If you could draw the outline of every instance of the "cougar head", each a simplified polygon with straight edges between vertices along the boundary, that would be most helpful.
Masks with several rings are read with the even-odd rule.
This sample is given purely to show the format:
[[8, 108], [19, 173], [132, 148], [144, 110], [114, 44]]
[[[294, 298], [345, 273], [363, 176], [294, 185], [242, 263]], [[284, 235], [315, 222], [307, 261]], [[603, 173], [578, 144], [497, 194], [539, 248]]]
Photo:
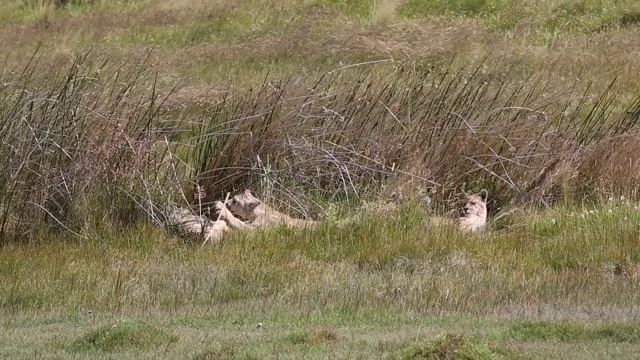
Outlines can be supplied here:
[[245, 219], [250, 221], [255, 219], [256, 216], [255, 211], [257, 207], [261, 204], [261, 201], [254, 196], [248, 189], [247, 189], [242, 193], [234, 196], [227, 201], [227, 206], [232, 213]]

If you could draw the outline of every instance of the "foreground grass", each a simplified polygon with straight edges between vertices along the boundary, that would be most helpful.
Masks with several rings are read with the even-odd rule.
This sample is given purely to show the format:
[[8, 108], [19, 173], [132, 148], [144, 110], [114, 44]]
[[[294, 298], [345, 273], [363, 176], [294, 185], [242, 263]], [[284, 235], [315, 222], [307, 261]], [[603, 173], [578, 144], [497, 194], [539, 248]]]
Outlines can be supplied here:
[[[437, 359], [453, 358], [480, 359], [534, 359], [538, 358], [599, 359], [604, 358], [633, 359], [640, 347], [637, 334], [629, 337], [627, 329], [637, 323], [623, 325], [613, 322], [586, 325], [579, 322], [565, 323], [545, 322], [538, 326], [563, 332], [569, 325], [575, 338], [532, 338], [523, 340], [516, 331], [531, 324], [519, 320], [463, 318], [436, 318], [424, 317], [419, 320], [401, 316], [386, 320], [333, 321], [320, 318], [279, 317], [257, 316], [248, 318], [229, 315], [225, 318], [209, 313], [178, 313], [171, 315], [165, 314], [148, 320], [149, 314], [119, 316], [78, 314], [72, 317], [44, 316], [37, 319], [22, 317], [14, 320], [21, 321], [24, 325], [4, 325], [3, 347], [0, 352], [6, 358], [50, 357], [69, 358], [85, 357], [98, 358], [156, 358], [160, 357], [192, 359], [327, 358]], [[97, 336], [102, 336], [101, 340], [92, 342]]]
[[[0, 358], [327, 358], [635, 358], [639, 352], [640, 254], [637, 246], [640, 216], [635, 202], [605, 199], [604, 192], [637, 194], [638, 93], [638, 4], [634, 1], [479, 1], [231, 1], [0, 1], [0, 43], [7, 52], [0, 74], [0, 109], [3, 164], [0, 179], [2, 225], [0, 243]], [[251, 235], [234, 234], [218, 247], [203, 247], [170, 237], [146, 219], [167, 202], [190, 202], [194, 180], [205, 186], [212, 197], [250, 183], [272, 200], [286, 198], [304, 211], [317, 195], [316, 208], [332, 208], [335, 198], [381, 191], [383, 185], [404, 184], [400, 174], [432, 187], [436, 212], [445, 212], [445, 201], [465, 186], [490, 188], [492, 210], [515, 210], [493, 222], [487, 233], [469, 237], [452, 228], [434, 228], [424, 221], [427, 212], [409, 205], [396, 217], [370, 215], [346, 230], [328, 224], [313, 233], [278, 229]], [[508, 209], [512, 206], [553, 205], [544, 211]]]
[[434, 228], [424, 223], [425, 213], [409, 206], [396, 218], [367, 217], [351, 229], [338, 229], [328, 224], [315, 232], [294, 232], [282, 229], [251, 235], [232, 236], [221, 246], [203, 247], [167, 237], [153, 228], [136, 228], [89, 242], [54, 241], [43, 244], [4, 246], [0, 255], [0, 305], [4, 335], [0, 343], [0, 355], [13, 358], [38, 356], [150, 358], [162, 356], [188, 358], [327, 358], [421, 358], [436, 354], [470, 354], [468, 358], [632, 358], [640, 350], [638, 269], [640, 256], [636, 245], [640, 212], [627, 202], [612, 201], [584, 213], [575, 208], [560, 207], [527, 220], [516, 214], [481, 236], [461, 235], [455, 228]]

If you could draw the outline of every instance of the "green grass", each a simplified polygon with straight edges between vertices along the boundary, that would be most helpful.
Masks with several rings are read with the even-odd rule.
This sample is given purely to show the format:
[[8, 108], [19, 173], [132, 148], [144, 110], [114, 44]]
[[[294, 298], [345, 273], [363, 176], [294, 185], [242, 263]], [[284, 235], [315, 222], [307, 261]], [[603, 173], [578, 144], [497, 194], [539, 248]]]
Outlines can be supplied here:
[[[375, 0], [369, 1], [225, 1], [34, 1], [0, 0], [0, 41], [7, 51], [0, 67], [0, 336], [0, 358], [126, 358], [249, 359], [279, 358], [400, 359], [634, 359], [640, 351], [638, 314], [640, 273], [637, 138], [639, 106], [639, 5], [634, 1]], [[275, 228], [250, 234], [230, 233], [220, 245], [202, 246], [198, 239], [180, 239], [158, 226], [168, 203], [203, 205], [250, 187], [267, 202], [291, 214], [322, 219], [315, 232]], [[428, 217], [453, 214], [459, 193], [488, 188], [491, 221], [486, 232], [469, 236], [452, 227], [433, 227]], [[383, 199], [398, 186], [405, 188], [405, 204], [394, 214], [360, 214], [363, 201]], [[205, 204], [192, 200], [196, 183], [206, 188]], [[421, 208], [419, 191], [429, 190], [433, 208]], [[351, 227], [339, 227], [335, 222], [342, 216], [356, 216]]]
[[[105, 319], [101, 314], [77, 315], [73, 318], [49, 317], [43, 322], [31, 322], [26, 326], [6, 325], [6, 344], [0, 350], [7, 357], [24, 357], [36, 354], [45, 354], [62, 358], [84, 357], [101, 358], [151, 358], [164, 356], [199, 359], [222, 358], [294, 358], [305, 357], [322, 359], [328, 357], [349, 358], [420, 359], [424, 358], [505, 359], [533, 359], [563, 356], [572, 359], [624, 358], [631, 359], [638, 348], [637, 342], [611, 337], [610, 333], [623, 333], [614, 329], [616, 324], [611, 325], [611, 331], [589, 337], [565, 339], [516, 338], [504, 329], [516, 329], [522, 323], [517, 320], [482, 320], [466, 318], [447, 319], [422, 317], [420, 321], [398, 314], [395, 319], [360, 319], [357, 323], [329, 321], [317, 318], [287, 318], [283, 316], [272, 319], [259, 318], [263, 326], [220, 318], [212, 314], [192, 313], [190, 319], [197, 319], [198, 323], [181, 321], [182, 315], [155, 315], [154, 326], [141, 318]], [[19, 338], [38, 330], [40, 337]], [[60, 328], [71, 327], [61, 335]], [[557, 327], [563, 327], [566, 322], [559, 321]], [[21, 321], [30, 321], [22, 316]]]
[[[477, 236], [462, 235], [455, 229], [430, 229], [419, 220], [420, 212], [409, 210], [397, 218], [364, 218], [347, 232], [328, 225], [315, 232], [295, 232], [285, 229], [229, 237], [222, 245], [213, 247], [185, 243], [147, 227], [106, 236], [102, 242], [62, 242], [4, 247], [0, 259], [3, 326], [6, 334], [0, 346], [2, 356], [21, 357], [35, 352], [67, 357], [90, 353], [94, 356], [143, 357], [182, 354], [195, 358], [269, 358], [277, 355], [285, 358], [368, 357], [403, 359], [454, 355], [472, 359], [499, 358], [542, 358], [561, 355], [571, 358], [631, 357], [637, 348], [638, 261], [633, 259], [636, 225], [628, 226], [624, 218], [638, 210], [610, 205], [618, 211], [593, 216], [609, 216], [609, 233], [600, 233], [585, 219], [554, 223], [565, 231], [541, 237], [525, 227], [496, 230]], [[570, 251], [581, 264], [550, 262], [548, 255], [568, 253], [563, 238], [571, 233], [582, 234], [591, 244], [572, 247]], [[529, 226], [535, 227], [558, 218], [558, 212], [579, 212], [572, 207], [537, 214]], [[592, 249], [618, 238], [605, 254], [594, 257]], [[619, 259], [618, 268], [608, 268], [604, 262]], [[512, 222], [528, 221], [521, 215], [513, 215]]]
[[398, 359], [470, 359], [499, 359], [512, 357], [513, 355], [508, 357], [500, 351], [494, 351], [489, 345], [474, 342], [453, 334], [447, 334], [433, 340], [427, 341], [410, 347], [402, 352]]
[[584, 325], [584, 324], [568, 322], [526, 322], [512, 325], [508, 331], [507, 336], [511, 337], [517, 340], [534, 341], [554, 341], [566, 342], [589, 341], [608, 341], [616, 343], [637, 343], [640, 339], [640, 332], [637, 327], [624, 324]]
[[111, 325], [107, 325], [83, 335], [69, 344], [67, 349], [71, 352], [101, 351], [105, 352], [124, 351], [131, 349], [147, 349], [177, 342], [179, 338], [167, 334], [146, 323], [134, 321], [125, 320]]
[[123, 28], [113, 35], [109, 35], [107, 41], [125, 46], [148, 46], [174, 48], [178, 48], [200, 44], [223, 44], [249, 41], [257, 36], [280, 35], [299, 19], [300, 7], [281, 7], [278, 2], [263, 2], [249, 8], [249, 3], [245, 4], [241, 2], [235, 6], [217, 6], [205, 14], [181, 22], [165, 24], [146, 24], [138, 26], [133, 32], [128, 28]]
[[426, 17], [436, 15], [460, 16], [478, 19], [494, 30], [499, 31], [510, 30], [520, 25], [526, 24], [535, 33], [580, 32], [587, 33], [618, 29], [637, 24], [637, 15], [640, 8], [636, 2], [630, 1], [603, 2], [598, 0], [564, 1], [516, 1], [494, 0], [445, 0], [431, 1], [427, 4], [418, 0], [410, 0], [404, 2], [399, 10], [400, 14], [409, 18]]

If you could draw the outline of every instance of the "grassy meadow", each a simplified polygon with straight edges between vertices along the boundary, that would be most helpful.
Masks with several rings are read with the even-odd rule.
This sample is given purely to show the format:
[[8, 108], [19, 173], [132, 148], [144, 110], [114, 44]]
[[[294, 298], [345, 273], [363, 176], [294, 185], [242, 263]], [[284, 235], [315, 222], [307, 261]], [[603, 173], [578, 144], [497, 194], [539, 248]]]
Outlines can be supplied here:
[[[640, 131], [640, 4], [632, 0], [279, 0], [156, 0], [0, 0], [0, 223], [0, 358], [117, 358], [252, 359], [272, 358], [409, 359], [635, 359], [640, 351]], [[202, 239], [183, 237], [164, 225], [167, 206], [176, 204], [204, 214], [214, 201], [247, 188], [291, 216], [323, 220], [314, 232], [280, 228], [248, 234], [232, 233], [220, 244], [203, 244]], [[486, 232], [472, 235], [428, 222], [431, 216], [454, 216], [463, 191], [474, 192], [484, 188], [489, 191], [489, 224]], [[362, 213], [363, 204], [382, 201], [401, 188], [403, 199], [395, 214]], [[358, 215], [352, 227], [336, 227], [338, 218]]]

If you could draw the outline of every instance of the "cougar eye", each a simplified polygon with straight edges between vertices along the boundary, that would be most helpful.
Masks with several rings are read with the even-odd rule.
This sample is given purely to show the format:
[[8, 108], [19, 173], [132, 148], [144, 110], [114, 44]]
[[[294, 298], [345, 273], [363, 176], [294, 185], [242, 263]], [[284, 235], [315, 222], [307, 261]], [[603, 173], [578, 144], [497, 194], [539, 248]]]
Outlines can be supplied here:
[[469, 203], [472, 205], [476, 205], [476, 203], [477, 202], [473, 201]]

